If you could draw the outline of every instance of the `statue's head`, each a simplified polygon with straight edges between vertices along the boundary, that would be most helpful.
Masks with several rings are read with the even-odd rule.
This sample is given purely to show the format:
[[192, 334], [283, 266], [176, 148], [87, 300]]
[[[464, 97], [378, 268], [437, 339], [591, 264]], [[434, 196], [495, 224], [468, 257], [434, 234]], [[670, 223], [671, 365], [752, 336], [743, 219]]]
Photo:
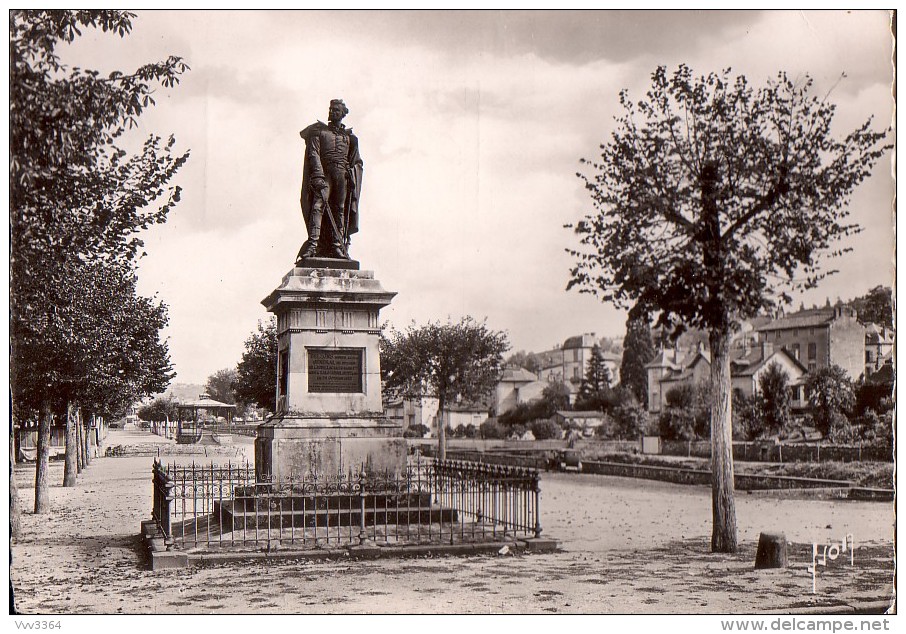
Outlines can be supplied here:
[[349, 111], [342, 99], [332, 99], [329, 108], [328, 121], [338, 123], [347, 115]]

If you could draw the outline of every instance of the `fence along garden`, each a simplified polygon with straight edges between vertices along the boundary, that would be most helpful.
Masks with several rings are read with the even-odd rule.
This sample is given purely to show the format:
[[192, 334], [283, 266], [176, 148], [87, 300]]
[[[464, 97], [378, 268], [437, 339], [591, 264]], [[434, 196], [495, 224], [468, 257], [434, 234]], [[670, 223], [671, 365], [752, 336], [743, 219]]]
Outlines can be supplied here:
[[153, 518], [168, 549], [199, 550], [222, 547], [234, 549], [272, 547], [310, 549], [366, 545], [410, 545], [476, 543], [540, 536], [539, 473], [533, 469], [450, 460], [426, 460], [418, 457], [408, 463], [405, 473], [397, 477], [377, 477], [363, 472], [326, 476], [306, 474], [275, 482], [256, 476], [253, 465], [181, 465], [153, 462]]

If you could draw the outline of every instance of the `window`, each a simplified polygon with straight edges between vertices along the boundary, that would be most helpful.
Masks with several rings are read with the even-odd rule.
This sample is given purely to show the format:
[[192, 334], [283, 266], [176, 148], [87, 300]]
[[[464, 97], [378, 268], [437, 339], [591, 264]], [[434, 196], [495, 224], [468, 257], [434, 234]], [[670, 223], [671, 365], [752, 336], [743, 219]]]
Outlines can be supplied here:
[[800, 358], [801, 351], [800, 347], [800, 344], [796, 343], [792, 345], [792, 350], [791, 350], [793, 357], [797, 360], [801, 359]]
[[817, 344], [812, 342], [813, 343], [808, 343], [808, 360], [812, 360], [816, 359], [817, 355]]
[[794, 401], [801, 401], [801, 386], [791, 386], [791, 399]]
[[808, 371], [810, 372], [815, 370], [816, 368], [816, 363], [812, 361], [811, 360], [808, 364]]
[[579, 378], [579, 368], [578, 366], [574, 366], [573, 369], [573, 377], [575, 378]]
[[866, 348], [865, 355], [865, 362], [868, 363], [872, 363], [873, 360], [872, 355], [872, 351], [867, 349]]

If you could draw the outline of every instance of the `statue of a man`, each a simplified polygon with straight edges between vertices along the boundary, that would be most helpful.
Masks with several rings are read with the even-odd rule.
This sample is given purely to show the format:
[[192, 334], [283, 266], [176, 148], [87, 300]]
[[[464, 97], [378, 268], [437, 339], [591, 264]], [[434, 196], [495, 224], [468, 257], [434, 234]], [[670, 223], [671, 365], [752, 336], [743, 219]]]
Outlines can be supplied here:
[[330, 102], [327, 125], [319, 120], [299, 133], [306, 143], [301, 204], [308, 234], [308, 238], [299, 251], [297, 261], [316, 256], [349, 259], [348, 250], [351, 234], [358, 232], [358, 204], [363, 172], [363, 162], [359, 153], [357, 137], [341, 122], [349, 111], [342, 100], [335, 99]]

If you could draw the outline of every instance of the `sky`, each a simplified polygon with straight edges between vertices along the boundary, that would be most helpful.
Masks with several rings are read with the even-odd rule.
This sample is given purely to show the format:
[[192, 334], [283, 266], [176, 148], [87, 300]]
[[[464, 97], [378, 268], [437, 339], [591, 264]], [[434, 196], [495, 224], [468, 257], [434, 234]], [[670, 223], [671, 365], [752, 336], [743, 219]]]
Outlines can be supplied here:
[[[359, 233], [352, 238], [351, 255], [397, 296], [380, 317], [397, 327], [471, 315], [508, 334], [513, 350], [548, 350], [574, 334], [623, 335], [626, 313], [591, 296], [565, 290], [572, 261], [564, 249], [579, 245], [574, 234], [562, 226], [591, 212], [591, 203], [578, 177], [579, 158], [594, 158], [619, 113], [618, 92], [625, 88], [635, 100], [642, 98], [656, 66], [686, 63], [699, 75], [729, 67], [759, 85], [783, 69], [792, 77], [813, 76], [816, 92], [837, 103], [836, 130], [850, 130], [874, 115], [876, 128], [888, 127], [893, 116], [891, 42], [887, 12], [568, 11], [567, 12], [244, 11], [138, 12], [132, 34], [124, 39], [90, 31], [60, 52], [68, 64], [100, 69], [130, 71], [145, 63], [179, 54], [191, 67], [177, 87], [156, 91], [157, 105], [143, 114], [135, 136], [172, 134], [191, 158], [172, 181], [183, 188], [182, 198], [165, 223], [144, 233], [146, 252], [138, 267], [140, 293], [156, 296], [169, 306], [168, 344], [178, 383], [203, 383], [210, 374], [239, 363], [246, 339], [268, 315], [260, 303], [291, 268], [306, 234], [299, 204], [304, 144], [297, 132], [316, 120], [326, 121], [329, 100], [342, 97], [351, 111], [345, 121], [359, 138], [364, 167]], [[851, 199], [852, 218], [865, 229], [845, 244], [853, 250], [830, 264], [841, 271], [795, 301], [810, 304], [856, 296], [879, 284], [892, 284], [894, 269], [891, 160], [889, 153]]]

